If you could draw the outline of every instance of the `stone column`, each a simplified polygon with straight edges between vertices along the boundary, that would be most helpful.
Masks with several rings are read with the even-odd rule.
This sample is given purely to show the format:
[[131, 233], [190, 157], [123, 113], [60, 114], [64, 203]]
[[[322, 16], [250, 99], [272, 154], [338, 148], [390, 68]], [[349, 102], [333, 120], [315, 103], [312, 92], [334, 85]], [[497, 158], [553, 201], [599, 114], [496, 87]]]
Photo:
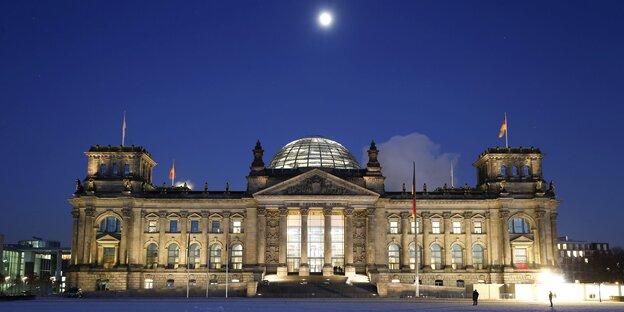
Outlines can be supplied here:
[[503, 257], [504, 261], [503, 266], [511, 266], [512, 260], [511, 254], [512, 252], [510, 242], [510, 236], [507, 219], [509, 216], [509, 210], [501, 210], [501, 222], [500, 228], [503, 234]]
[[502, 266], [501, 253], [503, 241], [500, 224], [500, 217], [499, 210], [495, 208], [489, 210], [489, 218], [487, 218], [488, 226], [488, 239], [489, 261], [492, 267], [496, 268]]
[[353, 213], [354, 209], [350, 207], [346, 207], [344, 210], [345, 216], [345, 230], [344, 228], [345, 237], [344, 241], [345, 241], [344, 249], [345, 257], [345, 276], [355, 276], [356, 272], [354, 264], [354, 253], [353, 238], [354, 232], [353, 225]]
[[145, 229], [144, 220], [145, 222], [144, 212], [140, 209], [134, 208], [132, 210], [130, 242], [133, 242], [128, 245], [128, 264], [132, 266], [140, 267], [145, 265], [141, 258], [141, 254], [145, 255], [144, 248], [145, 241], [142, 233]]
[[466, 248], [464, 249], [465, 255], [465, 261], [464, 266], [473, 266], [472, 251], [472, 215], [473, 215], [471, 211], [467, 211], [463, 213], [464, 219], [464, 230], [465, 236], [464, 234], [465, 239], [464, 244]]
[[257, 222], [258, 226], [257, 245], [257, 257], [259, 266], [265, 266], [265, 260], [266, 238], [266, 209], [263, 207], [257, 207]]
[[444, 240], [443, 259], [444, 259], [443, 266], [452, 266], [452, 251], [451, 244], [454, 242], [450, 238], [450, 232], [452, 231], [451, 216], [451, 212], [443, 212], [443, 236]]
[[130, 240], [131, 226], [131, 220], [132, 222], [131, 213], [132, 213], [130, 209], [126, 207], [124, 207], [121, 212], [122, 218], [121, 234], [121, 238], [118, 255], [120, 259], [117, 259], [117, 263], [122, 266], [127, 265], [128, 249], [128, 241]]
[[254, 266], [254, 267], [258, 265], [257, 256], [258, 242], [257, 235], [258, 237], [257, 222], [257, 209], [254, 207], [247, 207], [246, 210], [246, 215], [244, 229], [244, 252], [243, 267]]
[[288, 209], [285, 207], [280, 207], [279, 210], [279, 265], [277, 269], [277, 274], [279, 277], [283, 277], [287, 276], [286, 256], [287, 236], [287, 221]]
[[72, 210], [72, 216], [73, 220], [72, 227], [72, 235], [71, 258], [71, 263], [75, 265], [79, 263], [79, 245], [80, 232], [79, 232], [81, 221], [80, 223], [81, 216], [80, 209], [76, 208]]
[[558, 212], [551, 212], [549, 216], [550, 220], [550, 228], [546, 229], [547, 236], [546, 237], [547, 247], [546, 245], [547, 253], [547, 258], [551, 266], [556, 266], [558, 263], [558, 254], [555, 247], [557, 238], [557, 222]]
[[375, 227], [376, 227], [374, 214], [375, 212], [375, 208], [367, 208], [366, 240], [366, 254], [368, 271], [376, 271], [375, 258], [375, 237], [376, 239], [375, 232]]
[[160, 210], [158, 216], [159, 214], [159, 238], [158, 267], [166, 267], [167, 263], [167, 248], [166, 243], [167, 243], [166, 239], [167, 221], [167, 212], [164, 210]]
[[371, 238], [377, 240], [377, 239], [381, 240], [381, 244], [376, 244], [375, 253], [375, 262], [378, 271], [382, 272], [386, 272], [388, 267], [388, 252], [385, 240], [388, 232], [388, 220], [385, 215], [385, 208], [379, 208], [379, 207], [375, 209], [375, 235]]
[[425, 267], [427, 266], [430, 267], [431, 263], [430, 249], [429, 244], [430, 244], [429, 240], [430, 240], [429, 236], [431, 231], [431, 221], [430, 216], [432, 215], [428, 212], [422, 212], [421, 215], [422, 225], [421, 223], [422, 229], [422, 249], [423, 253], [422, 258], [422, 266]]
[[300, 250], [301, 252], [300, 257], [300, 261], [299, 276], [309, 276], [308, 250], [308, 220], [309, 208], [305, 207], [300, 208], [301, 218], [301, 243]]
[[179, 224], [178, 225], [180, 229], [180, 243], [181, 245], [179, 251], [179, 267], [188, 267], [188, 238], [187, 232], [188, 222], [188, 212], [182, 211], [180, 214]]
[[[202, 217], [201, 222], [201, 234], [199, 240], [203, 247], [203, 252], [200, 252], [200, 266], [205, 268], [208, 264], [208, 259], [210, 251], [209, 230], [209, 219], [210, 213], [207, 211], [202, 211], [201, 214]], [[247, 247], [248, 245], [244, 246]]]
[[333, 274], [332, 260], [331, 243], [331, 218], [332, 208], [328, 207], [323, 209], [324, 215], [324, 257], [323, 276], [332, 276]]
[[229, 256], [231, 251], [230, 250], [229, 236], [230, 232], [230, 218], [231, 214], [229, 211], [225, 211], [222, 213], [223, 217], [223, 225], [222, 223], [224, 236], [223, 240], [222, 261], [224, 267], [229, 264], [230, 258]]
[[82, 263], [87, 264], [93, 264], [92, 260], [96, 256], [92, 254], [93, 246], [95, 246], [95, 237], [93, 234], [92, 236], [94, 224], [93, 217], [95, 209], [91, 207], [85, 208], [84, 227], [83, 225], [84, 233], [83, 232], [84, 247], [82, 260]]
[[544, 218], [545, 214], [545, 210], [536, 210], [537, 221], [536, 228], [534, 232], [534, 242], [535, 244], [534, 249], [536, 253], [535, 258], [534, 258], [537, 265], [541, 266], [548, 265], [547, 260], [546, 244], [544, 242], [546, 226]]
[[410, 221], [410, 217], [411, 213], [407, 212], [400, 212], [401, 220], [401, 268], [404, 270], [409, 270], [409, 250], [410, 240], [415, 236], [411, 235], [410, 237], [410, 227], [411, 229]]

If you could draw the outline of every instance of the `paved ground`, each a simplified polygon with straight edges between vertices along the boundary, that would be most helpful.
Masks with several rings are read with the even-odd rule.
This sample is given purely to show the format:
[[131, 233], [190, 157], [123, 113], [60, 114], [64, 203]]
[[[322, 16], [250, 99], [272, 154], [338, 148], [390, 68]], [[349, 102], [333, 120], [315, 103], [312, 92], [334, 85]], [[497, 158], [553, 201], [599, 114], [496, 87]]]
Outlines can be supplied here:
[[135, 299], [124, 298], [120, 299], [83, 299], [46, 298], [29, 301], [0, 302], [0, 312], [34, 312], [51, 311], [74, 312], [90, 311], [95, 312], [105, 311], [110, 312], [121, 312], [125, 311], [140, 312], [235, 312], [255, 311], [280, 312], [284, 311], [319, 312], [329, 311], [352, 312], [366, 312], [387, 311], [396, 312], [419, 311], [606, 311], [624, 311], [624, 303], [556, 303], [555, 308], [551, 309], [547, 303], [525, 302], [482, 302], [477, 306], [472, 306], [471, 302], [466, 300], [445, 300], [415, 301], [395, 299], [267, 299], [260, 298], [206, 299]]

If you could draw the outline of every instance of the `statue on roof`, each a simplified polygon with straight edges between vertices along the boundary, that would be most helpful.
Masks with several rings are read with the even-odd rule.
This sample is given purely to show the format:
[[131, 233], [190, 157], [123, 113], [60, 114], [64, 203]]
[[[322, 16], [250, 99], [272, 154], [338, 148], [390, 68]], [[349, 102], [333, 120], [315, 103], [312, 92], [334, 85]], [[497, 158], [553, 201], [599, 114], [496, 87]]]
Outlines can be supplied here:
[[84, 189], [82, 185], [81, 186], [81, 181], [78, 179], [76, 179], [76, 189], [75, 194], [79, 194], [84, 192]]

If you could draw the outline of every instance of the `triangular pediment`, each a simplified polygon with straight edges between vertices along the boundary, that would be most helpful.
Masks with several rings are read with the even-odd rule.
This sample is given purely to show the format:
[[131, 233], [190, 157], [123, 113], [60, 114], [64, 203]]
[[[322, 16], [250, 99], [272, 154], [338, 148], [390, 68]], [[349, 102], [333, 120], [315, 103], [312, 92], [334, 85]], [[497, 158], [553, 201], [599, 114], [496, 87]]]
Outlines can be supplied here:
[[360, 186], [345, 180], [319, 169], [314, 169], [255, 193], [254, 196], [263, 195], [311, 195], [356, 196], [374, 196], [378, 198], [379, 194]]
[[524, 235], [521, 235], [511, 240], [511, 243], [532, 243], [533, 241], [533, 239]]
[[120, 240], [120, 235], [116, 233], [103, 233], [96, 236], [96, 240], [101, 243], [103, 242], [106, 243], [119, 242]]

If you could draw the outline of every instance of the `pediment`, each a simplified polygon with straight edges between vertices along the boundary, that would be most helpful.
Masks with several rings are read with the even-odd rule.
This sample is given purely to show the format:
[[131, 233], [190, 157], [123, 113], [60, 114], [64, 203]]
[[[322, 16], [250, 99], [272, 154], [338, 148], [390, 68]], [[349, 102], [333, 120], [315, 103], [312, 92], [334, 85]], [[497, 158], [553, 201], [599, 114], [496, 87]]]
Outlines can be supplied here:
[[515, 238], [510, 240], [511, 243], [532, 243], [533, 241], [533, 239], [529, 237], [524, 235], [521, 235]]
[[118, 243], [120, 240], [120, 235], [116, 233], [103, 233], [96, 236], [96, 240], [101, 243], [105, 243], [109, 242], [114, 243]]
[[352, 183], [319, 169], [314, 169], [260, 191], [254, 194], [254, 196], [263, 195], [328, 195], [351, 196], [374, 196], [378, 198], [379, 194], [358, 185]]

